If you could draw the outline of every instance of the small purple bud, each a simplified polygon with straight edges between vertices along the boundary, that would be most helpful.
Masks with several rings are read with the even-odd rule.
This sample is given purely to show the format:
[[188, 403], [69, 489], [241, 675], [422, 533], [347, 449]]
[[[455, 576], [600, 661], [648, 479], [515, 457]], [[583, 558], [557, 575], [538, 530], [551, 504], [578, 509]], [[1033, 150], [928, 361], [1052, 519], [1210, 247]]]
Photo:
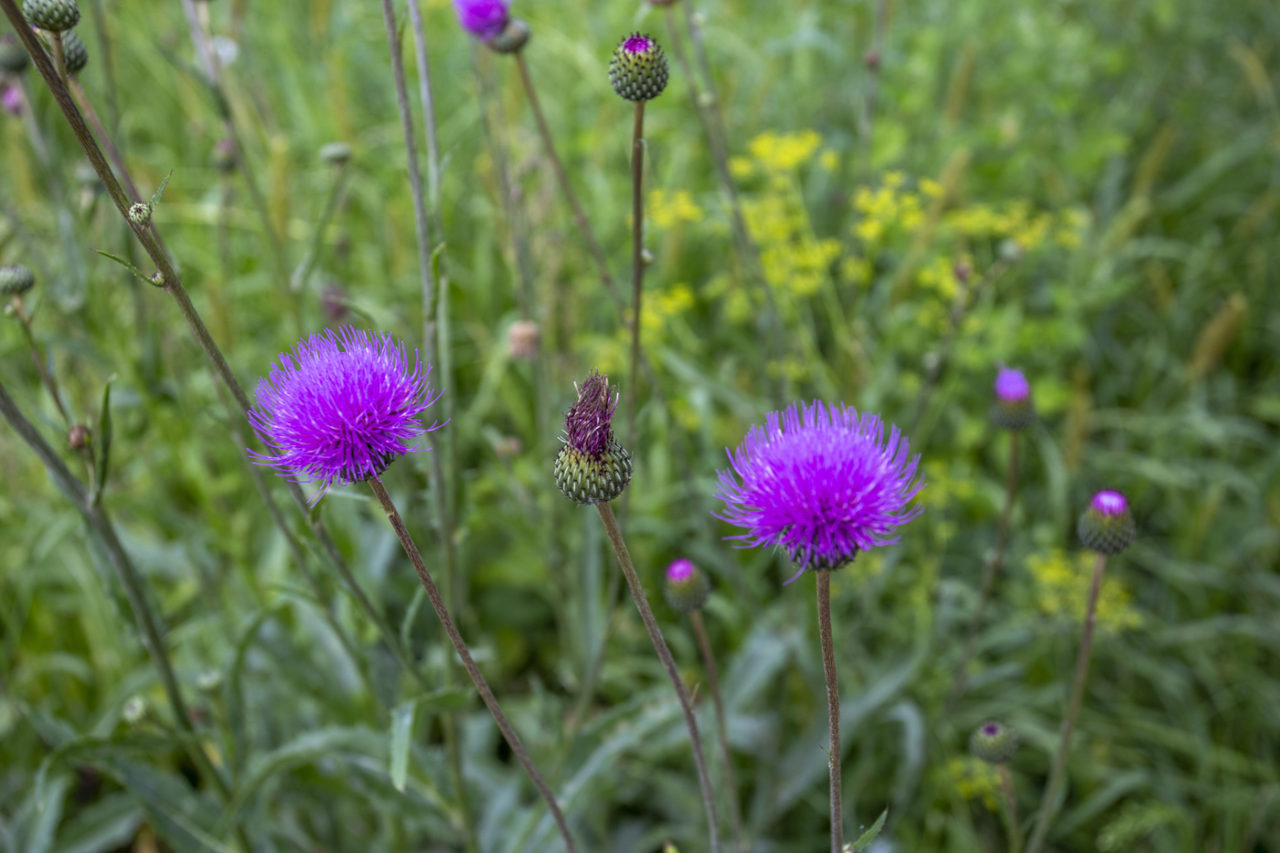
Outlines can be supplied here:
[[1119, 553], [1127, 548], [1136, 537], [1136, 524], [1125, 497], [1117, 491], [1105, 490], [1095, 494], [1086, 510], [1079, 519], [1077, 530], [1080, 540], [1086, 548], [1107, 555]]
[[482, 41], [488, 42], [501, 33], [507, 24], [509, 16], [509, 3], [505, 0], [454, 0], [455, 11], [460, 25]]
[[1128, 511], [1127, 501], [1121, 493], [1109, 490], [1103, 490], [1094, 495], [1090, 505], [1098, 512], [1108, 516], [1118, 515]]
[[24, 111], [25, 102], [20, 87], [7, 83], [0, 83], [0, 108], [9, 115], [15, 117], [20, 117]]
[[1029, 382], [1020, 370], [1002, 366], [998, 372], [994, 387], [995, 399], [991, 415], [993, 421], [997, 426], [1011, 430], [1020, 430], [1031, 426], [1035, 420], [1035, 410], [1031, 399]]
[[666, 599], [673, 609], [683, 613], [691, 612], [702, 608], [710, 594], [710, 584], [706, 576], [690, 560], [682, 558], [675, 561], [667, 568], [664, 589]]
[[1008, 726], [996, 721], [988, 721], [974, 731], [970, 739], [970, 750], [978, 758], [986, 762], [997, 765], [1007, 763], [1016, 752], [1019, 744], [1019, 738], [1016, 732]]
[[995, 385], [995, 391], [1000, 400], [1008, 403], [1019, 402], [1028, 398], [1030, 393], [1029, 384], [1025, 376], [1021, 371], [1011, 368], [1003, 367], [998, 373]]

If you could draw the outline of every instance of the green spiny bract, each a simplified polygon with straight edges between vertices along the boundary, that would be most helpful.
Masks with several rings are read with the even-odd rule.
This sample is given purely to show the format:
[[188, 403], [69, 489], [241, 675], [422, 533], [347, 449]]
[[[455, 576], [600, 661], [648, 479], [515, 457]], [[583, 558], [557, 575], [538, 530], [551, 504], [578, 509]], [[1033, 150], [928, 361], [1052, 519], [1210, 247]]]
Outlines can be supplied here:
[[62, 33], [62, 39], [65, 64], [67, 73], [73, 75], [79, 73], [87, 66], [89, 55], [87, 49], [83, 42], [73, 30]]
[[660, 95], [668, 83], [668, 64], [661, 47], [649, 36], [637, 32], [623, 38], [611, 56], [609, 69], [610, 84], [617, 94], [630, 101], [647, 101]]
[[68, 30], [75, 26], [80, 19], [80, 10], [75, 0], [25, 0], [22, 9], [24, 17], [34, 26], [40, 29], [52, 32], [60, 32]]
[[632, 475], [632, 464], [629, 452], [617, 441], [611, 439], [602, 452], [594, 456], [576, 449], [568, 444], [563, 445], [554, 463], [554, 478], [557, 486], [566, 497], [577, 503], [587, 505], [610, 501], [619, 496], [628, 484]]
[[35, 278], [33, 271], [24, 265], [0, 266], [0, 295], [7, 297], [20, 295], [27, 292], [34, 286]]

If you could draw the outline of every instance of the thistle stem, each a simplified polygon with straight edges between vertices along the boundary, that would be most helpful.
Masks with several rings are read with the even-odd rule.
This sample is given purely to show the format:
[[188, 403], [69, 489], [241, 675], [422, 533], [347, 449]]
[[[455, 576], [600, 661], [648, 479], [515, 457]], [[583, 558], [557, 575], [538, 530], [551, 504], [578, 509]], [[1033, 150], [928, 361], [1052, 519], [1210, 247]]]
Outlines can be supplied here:
[[828, 752], [831, 836], [831, 853], [840, 853], [843, 845], [842, 815], [840, 710], [830, 608], [830, 571], [816, 571], [815, 575], [817, 584], [817, 605], [820, 641], [826, 686], [829, 727], [829, 745]]
[[688, 693], [648, 602], [616, 518], [608, 502], [595, 504], [638, 610], [656, 652], [675, 690], [689, 732], [695, 765], [707, 818], [712, 853], [721, 853], [721, 845], [714, 807], [714, 799], [707, 771], [697, 724]]
[[1020, 430], [1010, 430], [1010, 454], [1006, 480], [1005, 500], [999, 522], [994, 552], [985, 569], [980, 596], [968, 629], [965, 650], [960, 662], [950, 697], [952, 701], [962, 694], [967, 684], [967, 667], [974, 654], [978, 632], [981, 628], [985, 611], [994, 587], [994, 582], [1002, 567], [1007, 544], [1012, 507], [1015, 500], [1018, 481], [1019, 445]]
[[547, 154], [560, 187], [572, 211], [575, 224], [583, 238], [596, 265], [602, 282], [620, 311], [624, 310], [624, 303], [608, 266], [604, 253], [591, 228], [590, 223], [573, 188], [566, 170], [557, 152], [522, 51], [516, 51], [515, 56], [517, 68]]
[[1039, 816], [1032, 836], [1027, 848], [1028, 853], [1039, 853], [1046, 839], [1052, 820], [1058, 809], [1073, 730], [1081, 705], [1089, 666], [1093, 634], [1096, 622], [1097, 605], [1107, 558], [1106, 554], [1098, 553], [1095, 559], [1080, 648], [1078, 653], [1069, 704], [1062, 726], [1059, 744], [1041, 803]]
[[[144, 647], [157, 671], [176, 723], [185, 736], [181, 739], [189, 758], [225, 801], [230, 799], [232, 789], [205, 752], [185, 701], [162, 638], [159, 621], [153, 613], [147, 598], [144, 579], [121, 544], [113, 523], [105, 509], [69, 470], [58, 455], [39, 433], [0, 384], [0, 414], [43, 462], [51, 478], [82, 516], [92, 536], [102, 548], [124, 591]], [[243, 828], [237, 825], [233, 830], [245, 852], [252, 849]]]
[[644, 116], [645, 100], [635, 101], [633, 132], [632, 159], [632, 181], [633, 189], [632, 212], [632, 278], [630, 384], [628, 391], [627, 424], [627, 447], [635, 447], [638, 399], [642, 301], [644, 266], [643, 251], [643, 209]]
[[36, 341], [31, 328], [31, 318], [25, 309], [25, 304], [19, 295], [12, 298], [11, 305], [20, 325], [41, 381], [52, 399], [66, 427], [70, 429], [73, 423], [64, 405], [57, 385], [47, 366], [45, 357]]
[[718, 727], [717, 731], [719, 746], [725, 770], [725, 778], [730, 806], [730, 814], [739, 849], [744, 852], [748, 849], [744, 831], [743, 821], [738, 801], [738, 790], [733, 769], [733, 763], [728, 743], [726, 716], [722, 699], [715, 660], [700, 611], [695, 609], [689, 613], [699, 651], [706, 673], [708, 685], [711, 693]]
[[557, 825], [569, 853], [576, 853], [576, 847], [565, 819], [552, 793], [536, 767], [479, 669], [449, 612], [442, 596], [435, 584], [417, 547], [385, 487], [376, 477], [367, 480], [371, 489], [379, 501], [404, 550], [414, 567], [430, 603], [482, 701], [493, 717], [504, 739], [545, 802]]
[[1016, 797], [1009, 768], [1006, 763], [1002, 763], [997, 766], [1004, 798], [1005, 812], [1007, 827], [1009, 853], [1019, 853], [1021, 840], [1018, 828], [1018, 817]]

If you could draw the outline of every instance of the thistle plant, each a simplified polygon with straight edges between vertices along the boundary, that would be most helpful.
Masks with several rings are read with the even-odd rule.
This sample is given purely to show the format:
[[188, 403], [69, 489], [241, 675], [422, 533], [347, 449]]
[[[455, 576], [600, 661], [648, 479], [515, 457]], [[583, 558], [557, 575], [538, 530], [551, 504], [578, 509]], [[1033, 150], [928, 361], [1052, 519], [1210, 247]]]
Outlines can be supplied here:
[[987, 560], [978, 602], [968, 628], [964, 650], [957, 672], [950, 699], [954, 700], [963, 692], [967, 679], [967, 668], [974, 654], [977, 637], [997, 578], [1002, 568], [1008, 542], [1011, 514], [1017, 491], [1019, 459], [1019, 440], [1021, 431], [1033, 424], [1036, 416], [1029, 382], [1020, 370], [1001, 366], [995, 381], [991, 418], [994, 425], [1009, 432], [1009, 458], [1006, 475], [1005, 497], [997, 531], [996, 541], [991, 557]]
[[732, 537], [745, 547], [774, 546], [785, 552], [797, 569], [786, 585], [808, 570], [816, 575], [819, 634], [828, 705], [831, 851], [839, 853], [843, 847], [840, 711], [830, 607], [830, 580], [832, 572], [852, 562], [860, 552], [899, 542], [896, 529], [917, 517], [924, 508], [909, 505], [925, 484], [916, 476], [920, 456], [910, 457], [908, 441], [895, 426], [888, 431], [878, 414], [860, 414], [851, 407], [816, 400], [810, 404], [796, 403], [782, 411], [768, 413], [764, 427], [754, 425], [738, 448], [728, 451], [731, 468], [720, 471], [716, 496], [725, 506], [714, 515], [744, 531]]
[[649, 637], [676, 693], [690, 737], [694, 761], [708, 824], [711, 851], [718, 853], [721, 849], [713, 796], [696, 719], [688, 693], [650, 606], [610, 503], [622, 493], [631, 479], [632, 469], [630, 454], [613, 436], [612, 419], [618, 403], [617, 394], [610, 391], [608, 377], [593, 371], [577, 389], [577, 398], [566, 415], [562, 445], [554, 464], [554, 479], [561, 492], [574, 503], [596, 507]]
[[969, 743], [970, 752], [979, 759], [994, 766], [1000, 777], [1004, 803], [1009, 853], [1019, 853], [1021, 837], [1018, 828], [1018, 816], [1016, 798], [1008, 763], [1013, 757], [1019, 747], [1019, 736], [1014, 729], [996, 720], [987, 720], [972, 732]]
[[430, 368], [424, 367], [416, 351], [411, 364], [405, 347], [389, 333], [372, 333], [345, 327], [338, 332], [328, 331], [310, 336], [274, 364], [269, 377], [260, 380], [256, 390], [257, 403], [249, 413], [249, 422], [272, 453], [251, 453], [256, 460], [297, 481], [319, 484], [313, 503], [336, 484], [367, 482], [386, 514], [425, 591], [431, 605], [482, 701], [493, 717], [503, 737], [550, 810], [569, 852], [577, 851], [570, 830], [555, 799], [476, 664], [415, 543], [379, 477], [398, 456], [427, 449], [415, 441], [443, 424], [424, 425], [420, 418], [442, 393], [432, 394], [428, 381]]
[[714, 656], [701, 614], [711, 590], [708, 578], [692, 561], [682, 558], [671, 563], [666, 570], [664, 580], [664, 592], [667, 602], [674, 610], [688, 615], [692, 626], [712, 698], [717, 722], [717, 737], [723, 763], [731, 818], [739, 848], [744, 851], [748, 849], [738, 799], [738, 787], [736, 783], [731, 752], [728, 743], [726, 718]]
[[1094, 566], [1070, 696], [1061, 729], [1058, 747], [1041, 802], [1039, 815], [1027, 847], [1028, 853], [1039, 853], [1043, 846], [1053, 819], [1059, 807], [1074, 726], [1080, 710], [1088, 672], [1100, 590], [1108, 557], [1126, 549], [1136, 537], [1136, 525], [1126, 498], [1118, 491], [1104, 490], [1096, 493], [1079, 519], [1077, 527], [1078, 536], [1084, 547], [1095, 552]]
[[630, 385], [627, 406], [628, 444], [634, 445], [638, 402], [637, 393], [639, 384], [640, 342], [644, 264], [643, 219], [644, 110], [646, 102], [660, 95], [666, 86], [669, 74], [665, 55], [655, 40], [648, 35], [637, 32], [623, 38], [612, 54], [609, 66], [609, 82], [619, 96], [634, 103], [632, 150], [632, 276]]

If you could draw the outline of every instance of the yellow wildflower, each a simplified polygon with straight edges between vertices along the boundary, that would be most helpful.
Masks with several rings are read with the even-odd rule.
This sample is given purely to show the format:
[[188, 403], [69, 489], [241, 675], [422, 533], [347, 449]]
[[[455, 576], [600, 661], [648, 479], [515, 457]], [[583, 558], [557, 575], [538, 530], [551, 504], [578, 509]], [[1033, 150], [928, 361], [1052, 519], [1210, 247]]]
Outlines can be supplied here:
[[[1083, 550], [1071, 557], [1059, 548], [1046, 553], [1029, 557], [1027, 561], [1028, 569], [1035, 583], [1035, 597], [1037, 608], [1047, 616], [1079, 620], [1084, 618], [1092, 576], [1094, 554]], [[1098, 602], [1096, 616], [1099, 630], [1117, 632], [1142, 626], [1142, 616], [1132, 605], [1132, 596], [1119, 577], [1104, 575]]]
[[988, 810], [994, 811], [999, 808], [1000, 777], [995, 767], [972, 756], [955, 756], [946, 763], [944, 772], [948, 785], [952, 788], [964, 799], [970, 801], [981, 801]]
[[692, 195], [686, 190], [669, 191], [662, 189], [654, 189], [649, 196], [649, 216], [655, 227], [662, 229], [668, 229], [684, 223], [698, 222], [702, 217], [703, 212], [693, 199]]
[[756, 162], [768, 171], [781, 172], [791, 171], [811, 159], [821, 145], [821, 137], [816, 131], [808, 130], [789, 134], [778, 134], [771, 132], [766, 132], [755, 137], [749, 143], [749, 152]]

